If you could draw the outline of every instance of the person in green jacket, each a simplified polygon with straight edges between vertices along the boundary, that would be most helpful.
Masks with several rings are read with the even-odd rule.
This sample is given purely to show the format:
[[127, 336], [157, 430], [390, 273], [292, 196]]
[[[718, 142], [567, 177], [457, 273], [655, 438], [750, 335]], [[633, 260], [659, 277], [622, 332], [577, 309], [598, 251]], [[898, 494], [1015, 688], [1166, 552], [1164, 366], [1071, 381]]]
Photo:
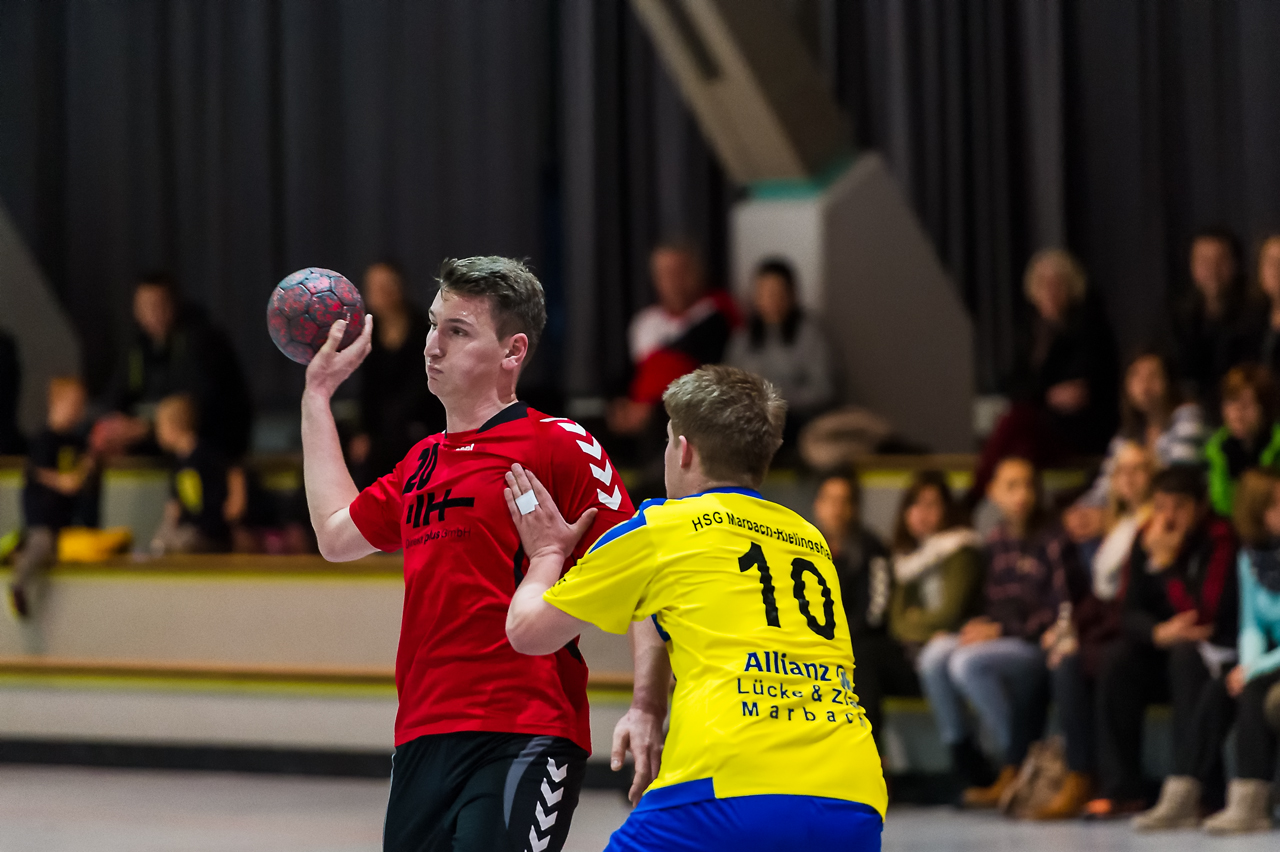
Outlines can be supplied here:
[[981, 537], [959, 522], [959, 511], [943, 472], [925, 471], [916, 475], [901, 497], [892, 544], [894, 587], [890, 604], [889, 625], [892, 634], [913, 656], [938, 633], [954, 632], [970, 617], [977, 613], [982, 581]]
[[1276, 422], [1280, 407], [1280, 395], [1268, 370], [1260, 365], [1248, 364], [1232, 368], [1223, 378], [1221, 388], [1221, 409], [1223, 424], [1206, 443], [1204, 452], [1207, 469], [1210, 501], [1215, 512], [1223, 517], [1231, 517], [1236, 485], [1242, 474], [1248, 469], [1273, 469], [1280, 460], [1280, 426]]

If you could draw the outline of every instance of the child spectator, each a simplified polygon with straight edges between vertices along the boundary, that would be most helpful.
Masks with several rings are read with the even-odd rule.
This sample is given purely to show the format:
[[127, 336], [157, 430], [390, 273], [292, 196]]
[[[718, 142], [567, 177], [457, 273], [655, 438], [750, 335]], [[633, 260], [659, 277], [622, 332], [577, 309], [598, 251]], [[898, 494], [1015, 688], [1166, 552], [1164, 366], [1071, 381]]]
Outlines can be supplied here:
[[1235, 484], [1244, 471], [1253, 468], [1268, 468], [1280, 461], [1280, 424], [1275, 423], [1280, 410], [1280, 400], [1274, 380], [1265, 368], [1251, 364], [1232, 368], [1221, 381], [1221, 409], [1223, 424], [1207, 441], [1204, 452], [1208, 466], [1209, 496], [1214, 511], [1224, 518], [1231, 517]]
[[[1138, 442], [1126, 441], [1113, 451], [1106, 510], [1073, 506], [1063, 513], [1063, 526], [1073, 541], [1077, 540], [1075, 513], [1101, 511], [1106, 532], [1089, 561], [1090, 573], [1069, 579], [1070, 608], [1060, 608], [1058, 622], [1043, 634], [1041, 643], [1046, 652], [1053, 698], [1065, 743], [1065, 756], [1068, 772], [1054, 797], [1030, 817], [1037, 820], [1067, 819], [1080, 815], [1091, 796], [1096, 772], [1095, 684], [1100, 660], [1107, 646], [1118, 637], [1120, 618], [1115, 599], [1120, 577], [1138, 532], [1150, 515], [1150, 492], [1153, 467], [1151, 452]], [[1084, 553], [1077, 542], [1077, 553]]]
[[1239, 663], [1226, 678], [1227, 690], [1237, 703], [1236, 750], [1236, 776], [1229, 784], [1226, 809], [1204, 821], [1203, 829], [1215, 835], [1269, 830], [1271, 826], [1270, 789], [1276, 772], [1277, 732], [1268, 725], [1265, 714], [1266, 694], [1280, 683], [1280, 474], [1249, 471], [1242, 477], [1235, 507], [1235, 527], [1243, 546], [1238, 561], [1240, 600]]
[[1046, 678], [1045, 655], [1040, 646], [1041, 635], [1056, 622], [1074, 552], [1064, 534], [1044, 531], [1036, 469], [1025, 459], [1008, 458], [997, 467], [986, 494], [1001, 514], [1001, 522], [988, 537], [985, 550], [988, 565], [982, 614], [966, 622], [958, 634], [933, 639], [921, 658], [921, 680], [941, 726], [953, 741], [964, 736], [966, 726], [961, 697], [973, 706], [982, 724], [993, 737], [1003, 763], [994, 785], [966, 789], [962, 802], [969, 807], [994, 807], [1014, 780], [1036, 732]]
[[1153, 352], [1144, 352], [1133, 359], [1125, 372], [1120, 431], [1111, 441], [1103, 467], [1085, 500], [1088, 505], [1105, 506], [1109, 492], [1109, 481], [1116, 454], [1124, 444], [1136, 443], [1150, 452], [1157, 466], [1163, 468], [1176, 464], [1200, 462], [1205, 435], [1202, 409], [1195, 401], [1184, 400], [1177, 385], [1172, 379], [1167, 361], [1160, 355]]
[[753, 307], [745, 328], [739, 330], [731, 339], [725, 359], [728, 364], [762, 376], [772, 382], [788, 403], [787, 423], [784, 432], [784, 446], [793, 445], [800, 428], [832, 403], [834, 394], [829, 351], [821, 329], [798, 305], [794, 272], [790, 264], [781, 258], [772, 258], [761, 263], [756, 272], [752, 299]]
[[183, 394], [162, 399], [156, 410], [156, 439], [161, 448], [174, 457], [175, 464], [170, 481], [170, 499], [166, 505], [164, 519], [151, 544], [152, 554], [216, 552], [229, 550], [231, 538], [231, 524], [237, 522], [244, 513], [247, 498], [245, 477], [242, 469], [228, 465], [223, 455], [200, 438], [195, 402]]
[[[890, 632], [904, 647], [908, 657], [916, 661], [918, 672], [931, 656], [935, 642], [947, 643], [964, 622], [978, 611], [982, 577], [981, 539], [974, 531], [960, 524], [960, 513], [943, 472], [924, 471], [917, 474], [902, 495], [896, 518], [892, 545], [894, 582], [889, 615]], [[986, 761], [963, 725], [953, 723], [958, 713], [949, 713], [939, 721], [942, 738], [951, 751], [954, 771], [966, 785], [983, 783], [989, 779]]]
[[875, 535], [860, 523], [861, 492], [857, 476], [848, 472], [828, 475], [820, 484], [813, 508], [815, 523], [827, 540], [840, 581], [842, 599], [850, 629], [857, 672], [857, 695], [879, 744], [883, 698], [887, 695], [919, 695], [919, 686], [915, 673], [901, 645], [889, 635], [887, 618], [893, 583], [888, 551]]
[[29, 617], [31, 609], [31, 589], [41, 574], [56, 558], [58, 531], [72, 522], [78, 500], [94, 469], [94, 459], [87, 453], [83, 431], [86, 408], [86, 389], [79, 379], [71, 377], [56, 377], [49, 382], [46, 425], [31, 444], [23, 493], [23, 507], [26, 529], [24, 545], [16, 560], [9, 590], [12, 607], [19, 618]]
[[1102, 798], [1091, 802], [1085, 811], [1096, 818], [1132, 813], [1142, 807], [1143, 783], [1141, 764], [1143, 723], [1148, 704], [1170, 699], [1173, 711], [1174, 774], [1166, 778], [1156, 808], [1135, 818], [1135, 827], [1144, 830], [1194, 825], [1202, 788], [1221, 785], [1221, 745], [1230, 723], [1230, 704], [1222, 684], [1223, 668], [1236, 642], [1238, 604], [1236, 586], [1236, 541], [1229, 524], [1209, 511], [1203, 474], [1191, 466], [1174, 466], [1154, 476], [1152, 514], [1135, 543], [1123, 574], [1120, 592], [1120, 637], [1102, 656], [1097, 682], [1098, 760]]

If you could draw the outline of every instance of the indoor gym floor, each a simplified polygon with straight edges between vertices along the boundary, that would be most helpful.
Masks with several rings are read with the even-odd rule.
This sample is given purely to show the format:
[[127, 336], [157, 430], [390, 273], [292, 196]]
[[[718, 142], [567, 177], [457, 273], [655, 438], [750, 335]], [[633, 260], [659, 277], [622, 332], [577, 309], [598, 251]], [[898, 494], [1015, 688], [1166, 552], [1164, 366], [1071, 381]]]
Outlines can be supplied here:
[[[113, 770], [55, 767], [0, 766], [0, 852], [377, 852], [387, 783], [376, 781], [165, 771]], [[1138, 836], [1121, 824], [1090, 825], [1074, 823], [1045, 826], [1009, 822], [990, 814], [961, 813], [945, 808], [904, 808], [891, 811], [884, 842], [886, 852], [1038, 852], [1149, 850], [1153, 852], [1263, 852], [1277, 849], [1280, 834], [1273, 833], [1240, 838], [1210, 839], [1197, 832]], [[576, 815], [567, 852], [598, 852], [628, 812], [618, 793], [588, 790]]]

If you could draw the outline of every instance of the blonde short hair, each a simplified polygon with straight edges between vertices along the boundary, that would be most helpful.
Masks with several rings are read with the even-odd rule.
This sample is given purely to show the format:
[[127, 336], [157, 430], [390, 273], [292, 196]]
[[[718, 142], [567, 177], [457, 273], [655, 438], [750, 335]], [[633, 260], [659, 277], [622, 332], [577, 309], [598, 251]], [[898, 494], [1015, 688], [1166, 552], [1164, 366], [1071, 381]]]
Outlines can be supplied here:
[[68, 375], [62, 375], [49, 378], [47, 390], [47, 398], [50, 403], [55, 399], [72, 393], [82, 396], [87, 396], [86, 387], [79, 377]]
[[781, 444], [787, 404], [773, 385], [761, 377], [737, 368], [722, 366], [705, 366], [673, 381], [663, 394], [664, 406], [670, 418], [673, 436], [684, 436], [698, 452], [703, 474], [714, 480], [745, 482], [755, 487], [762, 482], [774, 455]]
[[1023, 280], [1024, 294], [1030, 299], [1033, 293], [1036, 269], [1043, 264], [1052, 264], [1068, 281], [1071, 302], [1076, 303], [1084, 298], [1087, 287], [1087, 275], [1081, 263], [1071, 252], [1061, 248], [1048, 248], [1036, 252], [1027, 263]]

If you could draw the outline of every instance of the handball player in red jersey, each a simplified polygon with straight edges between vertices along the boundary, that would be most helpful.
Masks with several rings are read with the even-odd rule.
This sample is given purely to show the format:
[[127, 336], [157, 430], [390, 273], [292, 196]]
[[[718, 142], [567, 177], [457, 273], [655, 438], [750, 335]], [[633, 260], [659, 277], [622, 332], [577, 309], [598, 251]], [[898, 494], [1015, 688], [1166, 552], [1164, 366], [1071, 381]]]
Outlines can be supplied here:
[[[337, 388], [369, 353], [372, 321], [355, 344], [337, 352], [344, 323], [334, 324], [327, 342], [308, 367], [302, 407], [305, 488], [321, 553], [331, 561], [353, 560], [376, 551], [404, 551], [405, 595], [395, 675], [399, 699], [391, 789], [383, 837], [386, 851], [557, 852], [562, 848], [578, 798], [590, 747], [586, 665], [574, 642], [549, 655], [530, 657], [517, 654], [505, 637], [506, 610], [528, 564], [504, 499], [505, 475], [515, 461], [536, 473], [565, 517], [586, 533], [566, 564], [566, 569], [605, 531], [634, 512], [617, 472], [596, 440], [573, 421], [541, 414], [516, 399], [517, 378], [546, 324], [544, 293], [536, 277], [521, 263], [498, 256], [446, 261], [441, 271], [424, 352], [429, 387], [445, 406], [447, 429], [418, 443], [398, 466], [362, 492], [358, 491], [345, 465], [329, 401]], [[665, 648], [651, 621], [634, 624], [630, 635], [636, 662], [635, 699], [614, 733], [613, 766], [619, 768], [627, 749], [636, 757], [635, 800], [658, 771], [670, 671]]]

